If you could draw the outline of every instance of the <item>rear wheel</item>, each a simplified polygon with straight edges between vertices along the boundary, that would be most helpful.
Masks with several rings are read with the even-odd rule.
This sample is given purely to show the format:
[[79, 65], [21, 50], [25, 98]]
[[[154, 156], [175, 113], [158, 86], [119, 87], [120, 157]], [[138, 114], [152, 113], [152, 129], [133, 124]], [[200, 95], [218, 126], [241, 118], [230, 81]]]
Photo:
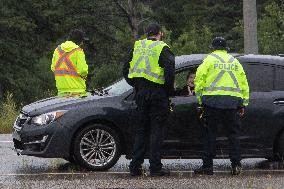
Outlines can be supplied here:
[[118, 160], [121, 154], [120, 141], [118, 134], [111, 128], [105, 125], [97, 124], [92, 125], [88, 126], [78, 133], [75, 138], [74, 143], [74, 156], [78, 164], [90, 170], [97, 171], [101, 171], [106, 170], [112, 167]]

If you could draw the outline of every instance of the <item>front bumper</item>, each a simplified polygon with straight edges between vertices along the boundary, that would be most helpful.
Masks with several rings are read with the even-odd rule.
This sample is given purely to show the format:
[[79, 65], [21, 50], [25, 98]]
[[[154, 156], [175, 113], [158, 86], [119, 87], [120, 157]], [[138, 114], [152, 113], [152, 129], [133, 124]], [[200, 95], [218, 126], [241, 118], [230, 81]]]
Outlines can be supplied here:
[[14, 129], [15, 129], [12, 135], [15, 151], [19, 154], [39, 157], [58, 158], [69, 157], [70, 142], [69, 135], [68, 136], [69, 131], [59, 120], [47, 125], [43, 126], [39, 126], [31, 125], [26, 122], [19, 125], [19, 123], [15, 122]]

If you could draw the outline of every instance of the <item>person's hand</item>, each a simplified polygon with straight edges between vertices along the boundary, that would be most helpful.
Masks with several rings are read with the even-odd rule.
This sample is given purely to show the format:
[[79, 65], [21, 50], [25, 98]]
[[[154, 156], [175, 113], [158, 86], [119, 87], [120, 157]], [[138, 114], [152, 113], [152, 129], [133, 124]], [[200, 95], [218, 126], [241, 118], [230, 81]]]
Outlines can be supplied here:
[[196, 110], [197, 110], [197, 114], [200, 120], [201, 119], [203, 118], [204, 108], [202, 106], [198, 106]]
[[239, 109], [239, 113], [240, 117], [243, 117], [245, 113], [245, 108], [243, 107]]
[[81, 76], [82, 79], [87, 80], [87, 76]]
[[188, 96], [190, 96], [194, 95], [194, 90], [193, 92], [190, 88], [190, 86], [188, 86]]

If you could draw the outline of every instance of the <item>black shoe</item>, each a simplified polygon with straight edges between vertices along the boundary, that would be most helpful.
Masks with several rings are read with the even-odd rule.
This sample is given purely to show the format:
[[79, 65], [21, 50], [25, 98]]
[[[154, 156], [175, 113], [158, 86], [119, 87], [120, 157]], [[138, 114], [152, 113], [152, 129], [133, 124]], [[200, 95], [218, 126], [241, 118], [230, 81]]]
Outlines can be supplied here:
[[162, 169], [158, 171], [150, 171], [150, 175], [151, 177], [160, 176], [169, 176], [170, 175], [170, 171], [165, 169]]
[[238, 165], [236, 166], [232, 166], [231, 170], [231, 174], [233, 175], [237, 175], [241, 174], [242, 170], [242, 167]]
[[214, 174], [213, 171], [213, 167], [203, 167], [203, 166], [195, 170], [194, 171], [195, 174], [204, 175], [213, 175]]
[[133, 176], [142, 176], [143, 174], [143, 173], [142, 169], [135, 169], [131, 170], [130, 168], [130, 175]]

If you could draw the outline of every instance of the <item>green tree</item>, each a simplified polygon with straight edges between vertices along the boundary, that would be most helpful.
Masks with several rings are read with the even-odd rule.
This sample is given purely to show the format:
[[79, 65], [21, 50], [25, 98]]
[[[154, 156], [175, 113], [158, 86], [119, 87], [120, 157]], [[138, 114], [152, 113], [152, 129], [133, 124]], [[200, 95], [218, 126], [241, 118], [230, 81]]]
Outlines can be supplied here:
[[260, 49], [261, 53], [266, 54], [277, 54], [284, 53], [284, 1], [282, 0], [277, 3], [273, 2], [269, 4], [265, 7], [265, 11], [260, 20], [259, 21], [259, 37]]

